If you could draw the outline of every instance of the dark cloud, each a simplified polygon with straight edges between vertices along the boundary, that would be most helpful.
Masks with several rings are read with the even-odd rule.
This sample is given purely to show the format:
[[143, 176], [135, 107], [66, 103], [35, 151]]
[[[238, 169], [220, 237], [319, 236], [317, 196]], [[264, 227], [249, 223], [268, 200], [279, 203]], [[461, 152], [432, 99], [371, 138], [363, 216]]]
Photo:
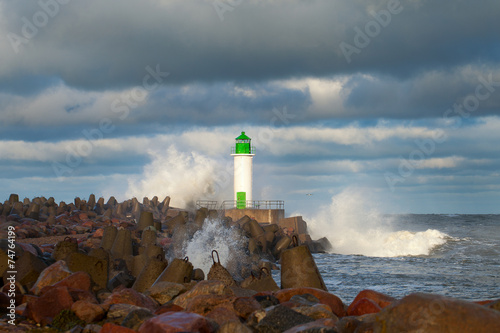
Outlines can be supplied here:
[[[377, 22], [371, 13], [387, 10], [388, 4], [395, 1], [307, 1], [294, 0], [273, 2], [247, 1], [224, 15], [224, 22], [220, 20], [210, 1], [168, 1], [72, 2], [60, 7], [59, 11], [20, 51], [19, 56], [8, 55], [10, 66], [4, 73], [16, 72], [21, 69], [39, 75], [59, 77], [71, 86], [89, 89], [105, 89], [137, 85], [145, 74], [144, 67], [159, 64], [162, 69], [171, 72], [170, 83], [229, 81], [237, 80], [254, 81], [309, 76], [327, 76], [360, 72], [381, 73], [398, 77], [412, 77], [426, 70], [451, 68], [469, 63], [484, 62], [498, 63], [500, 40], [498, 32], [500, 25], [496, 15], [500, 10], [500, 3], [494, 0], [484, 1], [479, 5], [472, 2], [448, 0], [437, 3], [430, 1], [401, 1], [402, 12], [391, 15], [390, 23], [371, 38], [369, 44], [358, 48], [360, 52], [352, 55], [351, 63], [347, 62], [339, 46], [342, 41], [355, 46], [356, 27], [364, 31], [368, 22]], [[33, 13], [41, 10], [38, 5], [4, 1], [2, 5], [8, 31], [20, 33], [23, 27], [22, 16], [32, 20]], [[6, 81], [11, 76], [2, 74], [0, 81]]]

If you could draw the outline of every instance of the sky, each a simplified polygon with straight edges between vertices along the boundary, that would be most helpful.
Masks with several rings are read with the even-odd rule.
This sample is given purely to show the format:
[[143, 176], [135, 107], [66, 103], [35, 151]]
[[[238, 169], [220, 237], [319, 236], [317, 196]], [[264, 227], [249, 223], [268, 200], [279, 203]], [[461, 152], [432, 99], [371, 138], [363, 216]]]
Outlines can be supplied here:
[[230, 148], [241, 131], [245, 131], [255, 147], [253, 200], [284, 200], [287, 213], [313, 214], [351, 193], [385, 213], [500, 213], [500, 21], [500, 1], [428, 0], [191, 0], [96, 1], [62, 0], [17, 1], [0, 0], [0, 201], [7, 200], [11, 192], [23, 197], [52, 196], [58, 201], [70, 202], [76, 197], [87, 198], [91, 193], [108, 198], [112, 195], [119, 199], [172, 196], [172, 206], [186, 206], [195, 199], [232, 200], [233, 170]]

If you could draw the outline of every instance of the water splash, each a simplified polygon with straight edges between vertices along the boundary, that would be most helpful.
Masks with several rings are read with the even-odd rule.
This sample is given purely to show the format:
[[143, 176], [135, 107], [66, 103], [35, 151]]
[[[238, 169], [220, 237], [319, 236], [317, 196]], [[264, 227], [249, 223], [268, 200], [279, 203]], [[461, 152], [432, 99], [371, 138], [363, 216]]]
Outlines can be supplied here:
[[312, 218], [307, 218], [309, 229], [314, 238], [327, 237], [333, 245], [332, 252], [342, 254], [353, 254], [377, 257], [390, 257], [414, 255], [429, 255], [434, 247], [444, 244], [449, 236], [437, 230], [433, 229], [418, 232], [403, 230], [395, 230], [393, 217], [381, 214], [377, 209], [373, 200], [369, 198], [367, 193], [360, 189], [350, 188], [333, 197], [330, 205], [321, 209], [319, 214]]
[[190, 240], [183, 244], [183, 251], [195, 268], [201, 268], [204, 272], [206, 277], [213, 263], [211, 255], [213, 249], [218, 251], [221, 263], [234, 277], [239, 277], [242, 266], [248, 264], [250, 259], [245, 252], [247, 245], [247, 239], [235, 228], [225, 226], [220, 218], [207, 218], [204, 223], [201, 229], [195, 232], [193, 236]]
[[168, 195], [172, 198], [171, 206], [192, 209], [196, 208], [194, 204], [197, 199], [208, 199], [217, 200], [225, 194], [222, 192], [224, 183], [217, 179], [217, 170], [221, 169], [220, 163], [213, 159], [195, 152], [189, 153], [179, 152], [173, 144], [165, 151], [154, 151], [152, 150], [148, 152], [153, 161], [144, 167], [143, 174], [138, 177], [130, 179], [126, 196], [141, 198], [145, 196], [151, 197], [155, 195], [159, 197], [164, 197]]

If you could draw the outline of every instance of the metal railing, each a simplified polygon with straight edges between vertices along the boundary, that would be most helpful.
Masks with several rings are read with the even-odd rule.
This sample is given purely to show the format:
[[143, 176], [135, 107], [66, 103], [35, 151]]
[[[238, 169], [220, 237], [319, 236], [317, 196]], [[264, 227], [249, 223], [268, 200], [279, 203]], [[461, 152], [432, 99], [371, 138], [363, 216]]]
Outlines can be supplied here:
[[[249, 150], [248, 154], [255, 154], [256, 150], [257, 149], [253, 146], [250, 146], [250, 152]], [[236, 147], [232, 146], [231, 149], [231, 154], [237, 154], [236, 151]]]
[[284, 209], [284, 200], [249, 200], [245, 201], [241, 200], [228, 200], [224, 201], [219, 205], [218, 201], [206, 200], [197, 200], [196, 203], [197, 208], [218, 209], [232, 209], [237, 208], [244, 209]]
[[241, 200], [227, 200], [222, 202], [221, 208], [224, 209], [242, 208], [253, 209], [284, 209], [284, 200], [258, 200], [254, 201], [254, 200], [250, 201], [250, 200], [245, 201]]
[[211, 210], [214, 209], [219, 209], [218, 202], [219, 201], [207, 200], [199, 200], [195, 202], [198, 209], [201, 208], [206, 208]]

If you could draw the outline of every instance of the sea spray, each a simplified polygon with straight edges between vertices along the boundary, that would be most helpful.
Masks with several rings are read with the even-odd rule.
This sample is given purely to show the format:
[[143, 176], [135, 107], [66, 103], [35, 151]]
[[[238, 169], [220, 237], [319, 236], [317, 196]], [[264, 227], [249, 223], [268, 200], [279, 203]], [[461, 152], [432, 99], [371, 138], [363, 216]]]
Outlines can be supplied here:
[[179, 152], [173, 144], [169, 148], [163, 151], [149, 150], [148, 153], [151, 157], [152, 161], [144, 167], [143, 173], [139, 177], [131, 178], [128, 182], [128, 188], [126, 196], [140, 198], [146, 196], [151, 196], [156, 195], [160, 197], [170, 196], [172, 200], [170, 204], [174, 207], [181, 207], [191, 209], [195, 209], [195, 200], [201, 198], [213, 200], [217, 200], [225, 197], [229, 197], [226, 192], [229, 183], [218, 181], [218, 170], [222, 169], [221, 163], [207, 156], [195, 152], [189, 153]]
[[313, 238], [327, 237], [333, 245], [332, 252], [342, 254], [355, 254], [376, 257], [391, 257], [413, 255], [429, 255], [433, 248], [446, 242], [448, 235], [434, 229], [416, 232], [404, 230], [394, 230], [395, 217], [381, 214], [377, 209], [374, 200], [369, 198], [368, 193], [360, 189], [350, 188], [333, 197], [330, 205], [322, 208], [316, 216], [306, 219]]
[[246, 265], [250, 265], [250, 258], [246, 253], [248, 238], [242, 236], [239, 230], [234, 227], [229, 227], [219, 218], [206, 218], [202, 227], [198, 230], [190, 237], [185, 239], [181, 246], [181, 251], [184, 255], [189, 257], [189, 260], [195, 268], [201, 268], [204, 272], [207, 275], [213, 263], [211, 255], [213, 249], [218, 251], [221, 263], [236, 278], [240, 278], [241, 268]]

